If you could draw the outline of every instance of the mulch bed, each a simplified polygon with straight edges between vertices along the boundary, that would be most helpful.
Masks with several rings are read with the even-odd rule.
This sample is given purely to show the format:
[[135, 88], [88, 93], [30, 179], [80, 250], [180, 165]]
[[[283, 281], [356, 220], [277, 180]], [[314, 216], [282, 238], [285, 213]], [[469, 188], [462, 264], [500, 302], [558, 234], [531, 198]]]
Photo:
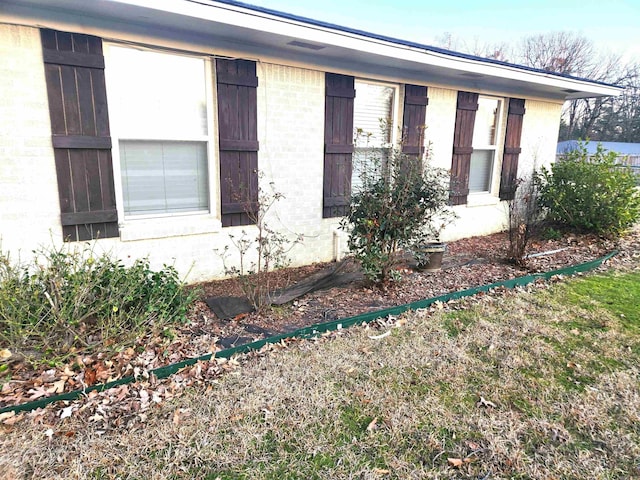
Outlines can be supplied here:
[[[247, 331], [255, 328], [267, 330], [270, 334], [287, 332], [303, 327], [382, 309], [440, 295], [451, 292], [538, 272], [544, 272], [589, 261], [604, 255], [620, 245], [591, 235], [570, 235], [558, 240], [543, 240], [533, 241], [528, 250], [530, 256], [547, 252], [551, 253], [530, 258], [525, 268], [516, 267], [507, 261], [508, 238], [506, 232], [486, 236], [469, 238], [450, 243], [446, 252], [442, 271], [433, 273], [421, 272], [412, 268], [410, 263], [401, 267], [403, 281], [379, 287], [372, 287], [361, 281], [308, 294], [286, 305], [275, 307], [269, 314], [248, 313], [226, 320], [219, 320], [202, 301], [196, 304], [195, 318], [199, 324], [207, 325], [211, 332], [223, 339], [242, 337], [256, 340], [265, 336]], [[280, 287], [297, 282], [329, 266], [327, 263], [274, 272], [270, 280], [275, 286]], [[204, 297], [229, 296], [242, 296], [241, 286], [235, 278], [200, 284]], [[636, 235], [625, 240], [631, 244]]]
[[[508, 238], [506, 233], [470, 238], [450, 243], [440, 272], [430, 273], [417, 271], [406, 265], [402, 268], [402, 281], [379, 288], [369, 286], [360, 281], [307, 294], [287, 304], [274, 307], [267, 313], [249, 313], [225, 320], [216, 317], [203, 299], [219, 296], [243, 296], [238, 279], [226, 279], [193, 286], [200, 289], [202, 299], [196, 302], [187, 324], [179, 328], [174, 338], [170, 339], [158, 335], [140, 339], [137, 346], [116, 353], [79, 356], [65, 365], [35, 371], [23, 364], [11, 364], [11, 380], [3, 384], [0, 394], [0, 408], [51, 396], [134, 374], [140, 381], [101, 393], [93, 392], [80, 401], [68, 402], [20, 415], [0, 414], [0, 425], [10, 426], [26, 416], [48, 424], [82, 411], [103, 429], [115, 428], [135, 417], [137, 421], [144, 421], [144, 412], [152, 405], [169, 399], [186, 386], [209, 382], [223, 372], [236, 368], [238, 363], [214, 361], [188, 368], [164, 381], [158, 382], [148, 376], [148, 370], [299, 328], [432, 297], [447, 293], [533, 273], [548, 271], [593, 260], [617, 248], [622, 251], [607, 266], [637, 265], [640, 249], [640, 230], [636, 230], [631, 235], [616, 243], [589, 235], [570, 235], [557, 240], [537, 240], [530, 243], [529, 254], [555, 252], [530, 258], [525, 269], [507, 263]], [[270, 282], [276, 289], [292, 285], [330, 266], [325, 263], [273, 272]]]

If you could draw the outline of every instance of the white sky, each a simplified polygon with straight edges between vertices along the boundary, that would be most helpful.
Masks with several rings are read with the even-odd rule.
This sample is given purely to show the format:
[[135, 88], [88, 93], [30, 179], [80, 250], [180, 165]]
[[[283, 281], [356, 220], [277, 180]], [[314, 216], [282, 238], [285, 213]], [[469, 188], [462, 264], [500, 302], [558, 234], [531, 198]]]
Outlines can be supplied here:
[[398, 38], [433, 45], [446, 31], [469, 45], [507, 42], [514, 43], [526, 36], [554, 31], [569, 31], [581, 34], [593, 41], [598, 51], [619, 53], [626, 59], [640, 61], [640, 0], [442, 0], [242, 0], [246, 3]]

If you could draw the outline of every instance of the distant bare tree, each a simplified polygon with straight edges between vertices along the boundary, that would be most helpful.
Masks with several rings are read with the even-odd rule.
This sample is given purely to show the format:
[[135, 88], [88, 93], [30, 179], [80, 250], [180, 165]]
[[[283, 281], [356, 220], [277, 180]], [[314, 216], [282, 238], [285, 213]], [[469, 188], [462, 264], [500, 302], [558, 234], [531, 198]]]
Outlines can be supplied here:
[[592, 72], [597, 63], [597, 59], [592, 42], [586, 38], [569, 32], [554, 32], [523, 38], [517, 60], [526, 65], [548, 71], [564, 74], [581, 76]]
[[478, 37], [474, 38], [473, 44], [470, 44], [455, 36], [451, 32], [446, 32], [436, 38], [436, 46], [449, 50], [465, 52], [480, 57], [492, 59], [508, 62], [512, 54], [508, 45], [506, 42], [498, 43], [485, 43], [480, 41]]
[[448, 50], [455, 51], [466, 51], [466, 48], [464, 48], [463, 42], [458, 38], [454, 36], [451, 32], [445, 32], [437, 37], [436, 36], [435, 42], [435, 46]]
[[617, 98], [603, 106], [601, 113], [584, 133], [581, 137], [588, 137], [595, 140], [604, 140], [628, 142], [640, 142], [640, 66], [636, 64], [627, 65], [628, 75], [618, 83], [625, 86], [625, 91]]
[[448, 33], [437, 41], [442, 42], [446, 41], [446, 48], [463, 51], [482, 57], [520, 64], [551, 72], [623, 86], [627, 90], [618, 97], [603, 97], [569, 100], [564, 104], [560, 134], [560, 140], [586, 138], [594, 140], [640, 142], [640, 67], [638, 63], [622, 61], [619, 55], [597, 51], [591, 39], [569, 32], [551, 32], [524, 38], [513, 49], [506, 44], [483, 44], [476, 39], [474, 44], [470, 45]]
[[[638, 68], [636, 64], [622, 62], [619, 55], [598, 52], [591, 41], [585, 37], [569, 32], [553, 32], [524, 38], [522, 42], [520, 54], [516, 61], [520, 63], [547, 71], [623, 86], [632, 86], [638, 83]], [[594, 140], [618, 140], [625, 136], [622, 132], [627, 130], [624, 119], [633, 113], [628, 109], [635, 103], [629, 96], [636, 96], [638, 92], [636, 88], [620, 97], [601, 97], [571, 100], [565, 103], [563, 111], [563, 120], [560, 132], [560, 139], [590, 138]]]

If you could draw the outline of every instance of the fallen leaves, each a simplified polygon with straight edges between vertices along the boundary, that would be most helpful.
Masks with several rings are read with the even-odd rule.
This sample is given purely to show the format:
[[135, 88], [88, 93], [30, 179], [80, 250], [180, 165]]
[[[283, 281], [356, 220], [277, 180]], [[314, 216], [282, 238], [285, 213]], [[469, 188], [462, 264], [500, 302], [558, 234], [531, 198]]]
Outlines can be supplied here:
[[13, 411], [8, 411], [10, 412], [5, 412], [0, 414], [0, 421], [3, 425], [12, 426], [20, 421], [25, 417], [25, 413], [17, 414]]
[[387, 469], [375, 468], [373, 469], [374, 473], [381, 475], [387, 475], [391, 473], [391, 471]]
[[[348, 317], [367, 310], [383, 308], [503, 279], [520, 274], [505, 264], [492, 261], [501, 256], [507, 238], [502, 234], [452, 242], [449, 246], [452, 261], [459, 263], [458, 267], [440, 272], [437, 276], [418, 274], [407, 275], [404, 282], [386, 290], [354, 288], [349, 287], [321, 292], [305, 297], [303, 309], [300, 303], [290, 312], [281, 317], [257, 317], [253, 314], [224, 323], [198, 310], [191, 317], [191, 322], [172, 339], [151, 335], [116, 353], [99, 352], [92, 354], [80, 353], [67, 364], [41, 371], [31, 371], [15, 360], [16, 352], [0, 348], [0, 367], [5, 367], [9, 375], [0, 390], [0, 408], [46, 398], [75, 390], [79, 390], [128, 376], [136, 376], [136, 383], [101, 392], [88, 392], [85, 398], [73, 403], [77, 407], [73, 415], [84, 415], [107, 428], [113, 428], [115, 416], [122, 415], [124, 424], [137, 415], [175, 396], [180, 389], [197, 384], [213, 384], [220, 375], [238, 368], [238, 361], [218, 359], [186, 368], [170, 379], [156, 382], [150, 373], [153, 369], [219, 349], [216, 340], [232, 333], [245, 334], [241, 321], [267, 326], [271, 330], [286, 331], [326, 320], [326, 312], [331, 311], [332, 318]], [[603, 247], [590, 250], [590, 240], [586, 237], [585, 244], [553, 255], [532, 258], [530, 267], [537, 272], [588, 260], [601, 255]], [[379, 329], [368, 338], [377, 342], [391, 335], [393, 329], [407, 324], [406, 316], [389, 315], [370, 324], [371, 328]], [[458, 302], [436, 302], [431, 306], [417, 311], [420, 316], [435, 310], [453, 310], [462, 308]], [[272, 350], [288, 348], [291, 339], [249, 355], [265, 355]], [[481, 396], [476, 405], [481, 408], [496, 409], [497, 404]], [[629, 260], [637, 249], [625, 248], [614, 261]], [[564, 246], [557, 242], [534, 246], [534, 249], [547, 250]], [[62, 406], [52, 405], [46, 412], [55, 412], [54, 419], [60, 421]], [[370, 346], [361, 348], [360, 353], [369, 356], [376, 350], [372, 341]], [[574, 362], [567, 362], [567, 369], [579, 371], [582, 367]], [[37, 413], [28, 418], [41, 418], [50, 414]], [[328, 339], [341, 333], [326, 333]], [[3, 416], [0, 421], [17, 421]], [[432, 356], [442, 355], [436, 349]], [[347, 373], [355, 373], [356, 369], [350, 368]], [[501, 290], [486, 294], [500, 294]]]
[[61, 411], [60, 416], [60, 418], [61, 420], [72, 416], [74, 409], [74, 405], [63, 408]]
[[472, 454], [464, 458], [447, 458], [447, 463], [450, 467], [455, 468], [460, 468], [465, 465], [474, 462], [474, 455]]
[[48, 394], [55, 394], [64, 392], [65, 388], [66, 380], [62, 379], [55, 382], [53, 382], [52, 386], [47, 389]]
[[84, 372], [84, 381], [85, 385], [90, 386], [94, 385], [96, 383], [97, 379], [97, 373], [94, 369], [87, 367]]
[[174, 425], [178, 425], [182, 423], [183, 422], [185, 418], [189, 417], [191, 414], [191, 409], [189, 408], [178, 408], [176, 409], [175, 409], [172, 417], [172, 421]]

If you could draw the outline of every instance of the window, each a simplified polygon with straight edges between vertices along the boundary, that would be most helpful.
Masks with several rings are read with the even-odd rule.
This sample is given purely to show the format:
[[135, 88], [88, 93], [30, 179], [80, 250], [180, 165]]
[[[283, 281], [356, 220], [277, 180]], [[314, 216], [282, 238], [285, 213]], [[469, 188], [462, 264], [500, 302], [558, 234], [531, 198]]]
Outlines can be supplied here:
[[119, 161], [124, 212], [127, 217], [150, 215], [176, 214], [188, 212], [208, 212], [210, 208], [209, 179], [209, 157], [211, 126], [207, 97], [209, 65], [205, 59], [111, 45], [108, 56], [107, 78], [110, 106], [114, 118], [113, 123], [114, 150]]
[[[367, 159], [377, 155], [383, 163], [396, 140], [394, 136], [401, 131], [398, 127], [397, 106], [399, 86], [380, 82], [355, 80], [353, 76], [349, 76], [327, 72], [325, 76], [325, 137], [323, 187], [323, 218], [333, 218], [348, 215], [351, 193], [361, 188], [361, 174], [364, 168], [369, 168], [373, 166]], [[425, 121], [426, 107], [428, 103], [426, 86], [405, 85], [404, 110], [402, 121], [402, 131], [410, 139], [408, 144], [403, 145], [403, 152], [409, 156], [417, 157], [421, 154], [423, 138], [421, 134]], [[381, 119], [386, 121], [388, 128], [381, 129], [380, 123]]]
[[478, 100], [478, 109], [475, 116], [473, 135], [473, 150], [470, 161], [469, 180], [469, 193], [490, 192], [495, 160], [500, 114], [502, 103], [500, 99], [480, 96]]
[[355, 80], [356, 96], [354, 102], [354, 113], [355, 145], [353, 158], [352, 191], [357, 191], [361, 184], [361, 175], [367, 169], [384, 167], [389, 154], [391, 145], [393, 141], [395, 101], [396, 97], [396, 87], [388, 85]]

